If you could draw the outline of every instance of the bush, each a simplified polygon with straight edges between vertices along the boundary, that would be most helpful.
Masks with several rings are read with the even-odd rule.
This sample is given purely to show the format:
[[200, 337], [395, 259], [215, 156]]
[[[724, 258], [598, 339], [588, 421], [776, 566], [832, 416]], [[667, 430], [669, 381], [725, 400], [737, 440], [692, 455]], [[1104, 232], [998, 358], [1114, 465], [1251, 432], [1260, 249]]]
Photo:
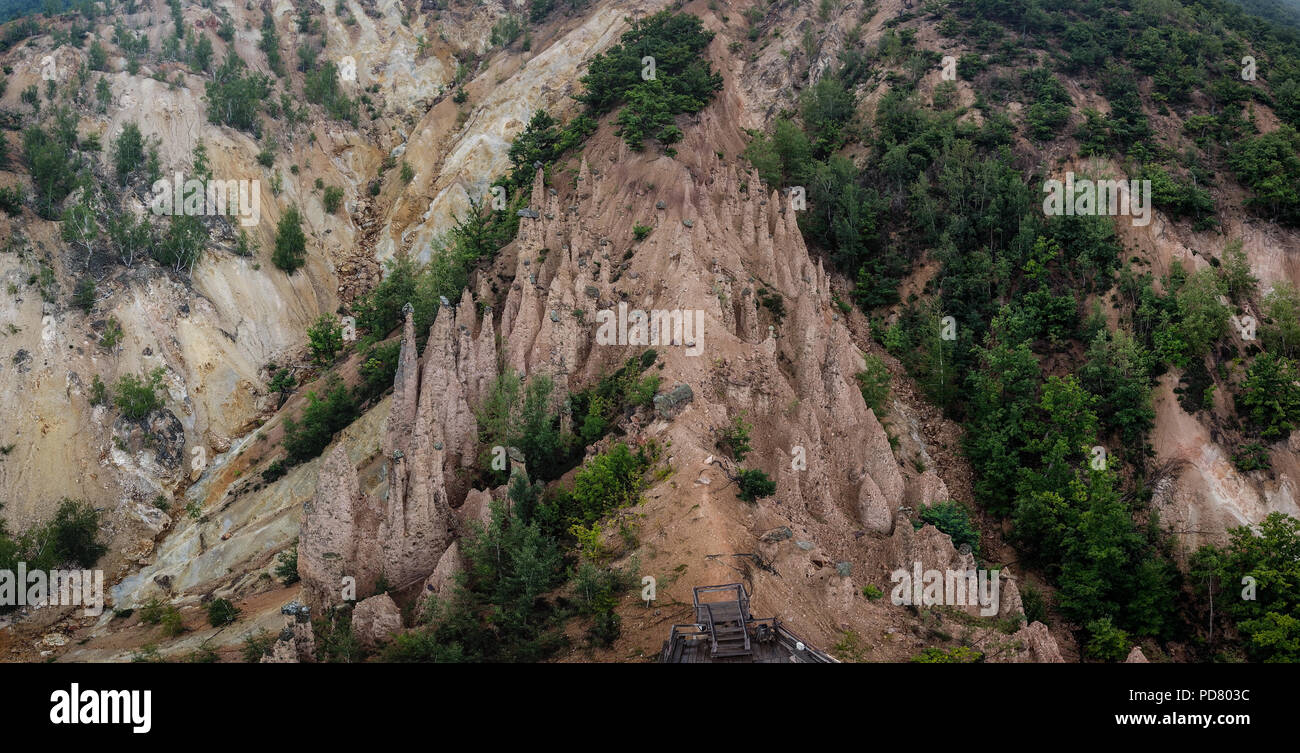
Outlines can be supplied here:
[[865, 369], [855, 375], [863, 398], [866, 403], [873, 411], [877, 417], [881, 417], [889, 413], [890, 387], [890, 376], [887, 366], [881, 357], [874, 355], [868, 355], [865, 359]]
[[0, 208], [12, 217], [21, 214], [24, 198], [24, 194], [21, 186], [16, 185], [9, 187], [0, 187]]
[[108, 391], [107, 386], [96, 373], [92, 379], [89, 401], [92, 405], [106, 404], [108, 401]]
[[585, 560], [580, 566], [575, 577], [574, 588], [579, 611], [593, 620], [587, 634], [588, 641], [593, 645], [607, 648], [613, 645], [621, 633], [621, 619], [615, 611], [621, 596], [631, 590], [637, 582], [635, 572], [630, 569], [626, 571], [615, 568], [603, 568]]
[[359, 104], [345, 94], [340, 87], [336, 64], [332, 61], [327, 60], [320, 66], [306, 74], [304, 84], [305, 101], [322, 104], [327, 114], [333, 119], [347, 121], [355, 125], [358, 118]]
[[926, 648], [919, 654], [909, 660], [914, 663], [977, 663], [983, 659], [983, 654], [975, 649], [963, 646], [959, 646], [948, 650], [935, 647]]
[[298, 548], [295, 546], [281, 553], [277, 557], [277, 564], [274, 572], [276, 576], [281, 579], [283, 584], [287, 586], [299, 581], [300, 577], [298, 571]]
[[368, 350], [359, 370], [362, 382], [354, 389], [355, 398], [358, 403], [378, 397], [393, 386], [401, 347], [400, 341], [395, 340], [386, 344], [373, 346]]
[[572, 495], [579, 521], [586, 524], [597, 522], [612, 511], [636, 504], [644, 487], [643, 475], [652, 463], [651, 457], [641, 448], [634, 454], [627, 444], [619, 442], [587, 462], [574, 478]]
[[[1229, 543], [1226, 547], [1204, 546], [1192, 557], [1190, 580], [1198, 586], [1202, 597], [1209, 595], [1221, 619], [1230, 620], [1244, 638], [1246, 652], [1255, 661], [1293, 663], [1300, 660], [1300, 556], [1300, 521], [1283, 513], [1273, 512], [1255, 526], [1244, 526], [1229, 530]], [[1256, 580], [1258, 585], [1253, 598], [1243, 598], [1243, 578], [1248, 576]]]
[[100, 515], [90, 504], [65, 498], [61, 502], [52, 520], [47, 523], [41, 537], [56, 564], [74, 564], [84, 567], [92, 565], [107, 551], [107, 547], [98, 542]]
[[159, 624], [167, 606], [160, 601], [156, 597], [152, 597], [136, 610], [142, 623], [154, 625]]
[[[207, 109], [209, 122], [226, 125], [255, 134], [260, 134], [260, 124], [257, 117], [259, 109], [271, 94], [271, 82], [269, 77], [259, 74], [245, 74], [246, 66], [242, 59], [231, 49], [223, 63], [206, 86]], [[309, 101], [316, 101], [308, 97]]]
[[159, 621], [164, 636], [169, 637], [176, 637], [183, 633], [185, 629], [180, 612], [175, 606], [168, 605], [163, 611]]
[[1021, 601], [1027, 623], [1040, 622], [1049, 625], [1049, 619], [1046, 599], [1041, 590], [1031, 582], [1023, 581], [1020, 587]]
[[978, 558], [980, 549], [980, 533], [973, 523], [966, 507], [955, 501], [947, 501], [920, 508], [917, 528], [926, 523], [933, 525], [940, 531], [950, 536], [955, 547], [959, 547], [963, 544], [969, 545], [973, 554]]
[[115, 386], [115, 404], [125, 417], [137, 420], [142, 419], [163, 405], [162, 399], [158, 396], [157, 391], [161, 386], [165, 370], [159, 366], [147, 375], [139, 377], [129, 374], [122, 376]]
[[243, 661], [247, 663], [259, 663], [262, 657], [270, 652], [277, 638], [269, 630], [261, 629], [256, 633], [251, 633], [245, 636], [242, 651]]
[[1263, 309], [1268, 321], [1263, 328], [1261, 335], [1266, 347], [1270, 350], [1289, 358], [1300, 356], [1300, 296], [1292, 284], [1285, 280], [1280, 282], [1263, 298]]
[[329, 186], [325, 188], [323, 196], [323, 205], [326, 213], [331, 214], [335, 213], [342, 205], [343, 195], [343, 188], [334, 186]]
[[758, 499], [772, 496], [776, 491], [776, 483], [769, 478], [762, 470], [754, 469], [741, 469], [738, 474], [737, 482], [740, 489], [739, 494], [740, 499], [750, 503], [756, 503]]
[[323, 400], [314, 391], [307, 394], [308, 404], [304, 408], [299, 419], [286, 418], [284, 422], [284, 436], [283, 445], [287, 453], [286, 464], [293, 465], [307, 461], [319, 455], [331, 441], [335, 433], [349, 425], [356, 418], [356, 408], [349, 395], [346, 386], [335, 377], [329, 384]]
[[744, 421], [744, 411], [734, 417], [730, 425], [722, 430], [716, 444], [717, 448], [738, 462], [743, 462], [744, 458], [752, 449], [749, 442], [752, 425]]
[[208, 619], [210, 624], [214, 627], [220, 627], [232, 623], [237, 619], [241, 612], [239, 609], [228, 600], [223, 598], [217, 598], [209, 602], [207, 608]]
[[652, 230], [651, 227], [635, 224], [632, 229], [633, 235], [636, 241], [642, 241], [649, 235]]
[[1086, 628], [1090, 636], [1085, 646], [1085, 653], [1090, 657], [1100, 661], [1117, 662], [1125, 659], [1131, 647], [1129, 634], [1113, 625], [1110, 617], [1104, 617], [1088, 623]]
[[[51, 220], [58, 218], [58, 207], [76, 186], [76, 178], [79, 161], [69, 143], [52, 135], [45, 128], [31, 127], [24, 131], [23, 141], [24, 157], [29, 167], [35, 190], [35, 210], [42, 218]], [[75, 145], [75, 130], [71, 137]]]
[[1265, 470], [1271, 467], [1268, 447], [1258, 442], [1247, 444], [1232, 456], [1234, 466], [1241, 472], [1248, 472], [1256, 470]]
[[[565, 580], [564, 556], [555, 539], [544, 534], [538, 522], [524, 522], [514, 513], [517, 508], [492, 501], [490, 525], [471, 524], [471, 532], [461, 541], [466, 564], [451, 593], [429, 601], [421, 617], [422, 627], [399, 635], [384, 651], [385, 661], [420, 662], [533, 662], [548, 658], [568, 642], [562, 631], [564, 613], [546, 594]], [[593, 592], [588, 609], [595, 616], [606, 615], [592, 637], [596, 640], [614, 634], [618, 624], [608, 618], [608, 600]], [[592, 577], [588, 583], [604, 580]]]

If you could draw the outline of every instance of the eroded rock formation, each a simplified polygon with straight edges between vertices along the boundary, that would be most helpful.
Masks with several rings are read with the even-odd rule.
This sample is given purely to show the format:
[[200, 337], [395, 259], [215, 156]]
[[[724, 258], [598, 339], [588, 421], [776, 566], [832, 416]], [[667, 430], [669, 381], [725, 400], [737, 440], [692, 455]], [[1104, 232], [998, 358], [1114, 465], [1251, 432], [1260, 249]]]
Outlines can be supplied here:
[[423, 359], [418, 358], [412, 311], [408, 304], [383, 447], [388, 479], [386, 499], [376, 500], [360, 491], [355, 468], [340, 445], [330, 453], [312, 501], [305, 505], [298, 565], [309, 605], [330, 606], [343, 601], [342, 578], [355, 577], [356, 599], [371, 595], [380, 576], [397, 592], [422, 582], [436, 569], [457, 531], [451, 501], [461, 502], [467, 492], [456, 480], [455, 468], [474, 464], [477, 450], [477, 425], [470, 405], [495, 376], [495, 349], [490, 316], [480, 326], [468, 291], [460, 308], [443, 304], [431, 328]]

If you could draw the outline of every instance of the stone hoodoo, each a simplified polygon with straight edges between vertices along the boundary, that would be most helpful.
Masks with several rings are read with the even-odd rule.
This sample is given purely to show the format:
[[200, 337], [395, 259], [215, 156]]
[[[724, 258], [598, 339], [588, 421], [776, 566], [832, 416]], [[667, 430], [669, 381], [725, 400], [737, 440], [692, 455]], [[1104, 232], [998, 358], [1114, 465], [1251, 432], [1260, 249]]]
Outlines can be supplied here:
[[477, 424], [470, 404], [486, 392], [495, 376], [495, 342], [489, 313], [480, 327], [468, 291], [459, 309], [444, 302], [431, 328], [422, 362], [417, 353], [412, 309], [408, 304], [384, 443], [384, 459], [388, 470], [386, 499], [374, 500], [360, 490], [356, 471], [342, 446], [335, 446], [322, 469], [314, 498], [304, 508], [298, 564], [309, 604], [318, 608], [342, 602], [344, 577], [355, 577], [356, 599], [371, 595], [381, 575], [396, 592], [423, 582], [435, 570], [456, 534], [451, 501], [461, 502], [468, 490], [459, 487], [454, 469], [475, 463], [477, 450]]

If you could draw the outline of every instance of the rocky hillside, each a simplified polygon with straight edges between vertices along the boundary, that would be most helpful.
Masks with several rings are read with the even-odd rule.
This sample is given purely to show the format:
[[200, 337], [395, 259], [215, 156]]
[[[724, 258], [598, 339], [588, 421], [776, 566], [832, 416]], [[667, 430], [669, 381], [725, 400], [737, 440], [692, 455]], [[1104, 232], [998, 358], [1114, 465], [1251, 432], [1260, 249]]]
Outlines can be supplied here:
[[[4, 26], [0, 219], [0, 392], [16, 407], [0, 425], [4, 536], [36, 530], [70, 498], [95, 512], [112, 607], [96, 618], [54, 607], [1, 616], [0, 655], [17, 660], [482, 661], [653, 661], [674, 624], [691, 622], [693, 586], [743, 581], [759, 616], [774, 616], [841, 661], [1019, 661], [1274, 658], [1259, 621], [1295, 608], [1276, 595], [1207, 617], [1205, 598], [1266, 566], [1239, 527], [1262, 524], [1266, 553], [1294, 538], [1300, 410], [1297, 198], [1300, 84], [1294, 33], [1221, 4], [1121, 3], [1100, 22], [1093, 8], [885, 2], [374, 2], [154, 3], [131, 0]], [[1152, 218], [1044, 215], [1042, 185], [1065, 175], [1151, 180]], [[995, 609], [896, 605], [893, 572], [994, 569], [1001, 597]], [[240, 212], [157, 211], [157, 180], [249, 181]], [[1241, 78], [1242, 57], [1257, 58], [1258, 76]]]

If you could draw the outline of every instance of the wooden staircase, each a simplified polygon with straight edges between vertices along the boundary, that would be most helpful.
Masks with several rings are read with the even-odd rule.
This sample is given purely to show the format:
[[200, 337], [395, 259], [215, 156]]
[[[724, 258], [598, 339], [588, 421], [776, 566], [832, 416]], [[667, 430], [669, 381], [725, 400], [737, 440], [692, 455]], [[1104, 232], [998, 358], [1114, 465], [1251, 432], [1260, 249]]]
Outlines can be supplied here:
[[753, 652], [749, 627], [749, 601], [742, 584], [735, 583], [718, 586], [698, 587], [694, 589], [694, 600], [697, 622], [710, 637], [712, 658], [752, 656]]

